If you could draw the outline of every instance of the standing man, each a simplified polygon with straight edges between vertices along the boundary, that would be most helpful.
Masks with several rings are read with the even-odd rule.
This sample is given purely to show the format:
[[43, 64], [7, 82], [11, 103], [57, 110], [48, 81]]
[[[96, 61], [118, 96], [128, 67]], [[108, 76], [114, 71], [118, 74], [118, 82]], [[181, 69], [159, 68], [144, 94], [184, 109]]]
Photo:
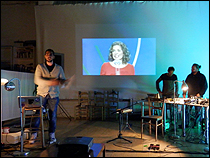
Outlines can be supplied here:
[[[163, 73], [156, 81], [156, 89], [159, 93], [160, 95], [161, 93], [160, 97], [162, 94], [162, 98], [173, 98], [174, 96], [174, 83], [175, 85], [175, 96], [178, 97], [178, 84], [176, 81], [175, 83], [173, 82], [177, 80], [177, 75], [174, 74], [175, 69], [173, 68], [175, 67], [169, 67], [167, 73]], [[169, 109], [170, 111], [170, 118], [172, 121], [173, 117], [173, 112], [172, 114], [173, 110], [173, 105], [166, 104], [166, 109]], [[159, 84], [161, 81], [163, 81], [163, 87], [161, 92]]]
[[[202, 66], [195, 63], [192, 65], [191, 72], [187, 77], [185, 81], [188, 86], [188, 98], [195, 97], [200, 98], [201, 96], [202, 98], [205, 93], [208, 87], [207, 81], [205, 76], [199, 71], [201, 67]], [[196, 116], [193, 127], [196, 125], [196, 121], [200, 115], [200, 111], [201, 107], [199, 106], [195, 106], [195, 116]], [[189, 114], [186, 113], [186, 127], [189, 123]], [[185, 99], [187, 92], [183, 92], [183, 96]], [[187, 113], [188, 109], [189, 106], [188, 105], [186, 111]], [[190, 110], [192, 108], [190, 105]]]
[[[55, 54], [53, 50], [48, 48], [45, 52], [45, 62], [37, 65], [34, 76], [34, 82], [37, 86], [37, 96], [41, 96], [42, 98], [43, 107], [46, 108], [47, 103], [49, 107], [49, 144], [56, 142], [55, 134], [57, 117], [57, 108], [59, 101], [59, 92], [60, 94], [59, 88], [59, 84], [63, 84], [67, 82], [70, 79], [66, 80], [64, 72], [62, 67], [54, 62]], [[29, 143], [33, 144], [34, 143], [36, 138], [37, 138], [37, 130], [33, 129], [34, 132], [31, 135], [31, 139], [30, 137]], [[38, 117], [33, 119], [32, 123], [32, 127], [38, 128], [40, 123], [40, 118]], [[39, 111], [36, 112], [39, 113]]]

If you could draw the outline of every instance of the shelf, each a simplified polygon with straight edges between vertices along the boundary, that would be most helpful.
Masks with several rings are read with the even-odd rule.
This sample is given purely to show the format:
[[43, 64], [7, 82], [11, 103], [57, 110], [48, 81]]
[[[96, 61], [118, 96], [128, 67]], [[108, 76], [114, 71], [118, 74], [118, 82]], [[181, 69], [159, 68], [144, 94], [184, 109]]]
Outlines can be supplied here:
[[23, 59], [23, 58], [26, 59], [33, 59], [34, 53], [35, 53], [34, 50], [35, 48], [32, 46], [25, 46], [23, 47], [14, 47], [14, 51], [13, 55], [14, 53], [14, 58]]
[[33, 73], [35, 72], [36, 62], [36, 54], [35, 47], [30, 45], [31, 46], [1, 46], [1, 69], [8, 70], [24, 72], [28, 72]]
[[14, 47], [13, 52], [13, 69], [14, 71], [29, 72], [35, 72], [35, 47], [33, 46], [23, 46], [21, 47]]

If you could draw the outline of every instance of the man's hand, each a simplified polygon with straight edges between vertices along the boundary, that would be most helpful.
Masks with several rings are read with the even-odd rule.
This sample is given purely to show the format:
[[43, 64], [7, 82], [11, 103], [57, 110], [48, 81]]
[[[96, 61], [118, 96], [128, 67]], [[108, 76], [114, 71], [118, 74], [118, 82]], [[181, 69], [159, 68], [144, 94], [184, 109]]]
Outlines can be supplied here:
[[49, 79], [51, 80], [47, 81], [47, 85], [50, 86], [54, 86], [59, 85], [60, 81], [57, 79]]

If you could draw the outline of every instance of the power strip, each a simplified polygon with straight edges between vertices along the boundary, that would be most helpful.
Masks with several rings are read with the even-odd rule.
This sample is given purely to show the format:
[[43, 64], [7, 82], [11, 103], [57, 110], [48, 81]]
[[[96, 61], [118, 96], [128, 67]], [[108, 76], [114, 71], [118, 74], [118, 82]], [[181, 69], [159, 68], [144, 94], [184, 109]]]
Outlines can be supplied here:
[[[1, 138], [2, 136], [1, 140], [1, 143], [6, 144], [16, 144], [20, 142], [21, 135], [21, 131], [19, 132], [14, 133], [2, 134]], [[23, 141], [24, 140], [28, 138], [28, 134], [26, 133], [24, 133], [23, 137]]]

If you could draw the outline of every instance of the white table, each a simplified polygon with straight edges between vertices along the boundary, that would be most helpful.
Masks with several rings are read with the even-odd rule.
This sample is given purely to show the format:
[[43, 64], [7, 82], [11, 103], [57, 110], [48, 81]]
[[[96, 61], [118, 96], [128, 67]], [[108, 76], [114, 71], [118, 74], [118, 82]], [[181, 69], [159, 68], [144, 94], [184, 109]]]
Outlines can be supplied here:
[[[187, 98], [175, 98], [175, 102], [174, 100], [172, 101], [168, 99], [165, 99], [164, 101], [165, 105], [166, 103], [169, 104], [182, 105], [182, 135], [185, 137], [186, 136], [185, 129], [186, 128], [185, 121], [186, 116], [185, 115], [186, 106], [198, 106], [204, 108], [205, 108], [205, 113], [204, 117], [205, 121], [205, 133], [206, 139], [205, 141], [208, 145], [209, 143], [209, 102], [204, 104], [205, 105], [201, 105], [200, 102], [204, 101], [204, 99], [197, 102], [195, 100]], [[166, 115], [166, 109], [164, 112], [164, 115]], [[189, 102], [186, 102], [187, 101]]]
[[[175, 101], [172, 99], [167, 98], [163, 101], [155, 100], [151, 100], [151, 102], [158, 103], [164, 103], [164, 121], [164, 130], [165, 132], [166, 115], [166, 104], [181, 105], [182, 105], [182, 136], [185, 137], [186, 135], [186, 131], [185, 118], [186, 118], [185, 114], [186, 106], [197, 106], [205, 108], [205, 113], [204, 117], [205, 121], [205, 133], [204, 133], [206, 137], [205, 138], [205, 143], [209, 144], [209, 101], [203, 105], [200, 104], [200, 102], [204, 101], [204, 99], [200, 100], [199, 103], [193, 102], [192, 101], [194, 100], [189, 100], [190, 99], [188, 98], [175, 98]], [[141, 115], [144, 115], [144, 110], [145, 102], [149, 102], [146, 100], [137, 100], [139, 101], [134, 101], [133, 105], [140, 104], [141, 106]], [[190, 101], [188, 102], [184, 102], [187, 100], [188, 100]]]

